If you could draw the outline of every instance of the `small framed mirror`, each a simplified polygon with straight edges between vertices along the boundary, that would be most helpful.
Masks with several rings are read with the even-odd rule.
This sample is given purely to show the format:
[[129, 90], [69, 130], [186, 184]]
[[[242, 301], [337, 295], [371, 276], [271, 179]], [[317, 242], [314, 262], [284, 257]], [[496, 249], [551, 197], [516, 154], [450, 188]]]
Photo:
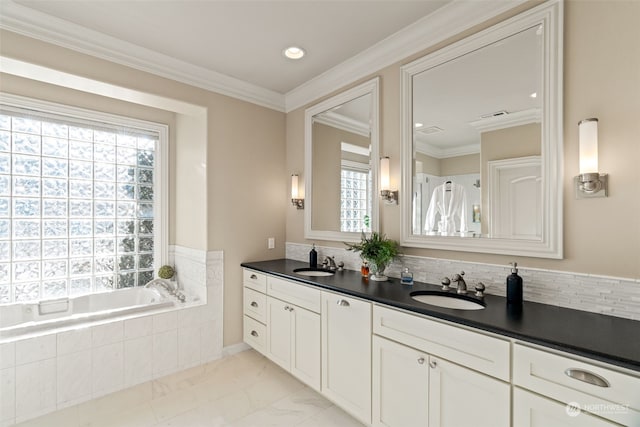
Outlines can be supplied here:
[[332, 97], [306, 110], [305, 115], [305, 238], [312, 239], [347, 241], [359, 241], [362, 232], [378, 231], [378, 166], [379, 138], [378, 119], [379, 79], [375, 78]]
[[554, 258], [562, 258], [562, 2], [548, 2], [408, 64], [401, 68], [402, 123], [402, 209], [401, 242], [404, 246]]

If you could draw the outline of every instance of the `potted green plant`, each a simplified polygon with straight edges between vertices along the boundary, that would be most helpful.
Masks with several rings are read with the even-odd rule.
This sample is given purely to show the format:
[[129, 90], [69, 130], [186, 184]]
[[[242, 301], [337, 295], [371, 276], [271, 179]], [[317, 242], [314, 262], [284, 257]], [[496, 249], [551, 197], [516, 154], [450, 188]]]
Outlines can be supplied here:
[[363, 231], [360, 243], [355, 244], [345, 243], [350, 251], [360, 252], [360, 257], [369, 263], [372, 269], [371, 280], [378, 281], [385, 281], [389, 278], [383, 273], [387, 267], [399, 254], [399, 244], [393, 240], [387, 239], [385, 235], [376, 232], [372, 232], [369, 237]]

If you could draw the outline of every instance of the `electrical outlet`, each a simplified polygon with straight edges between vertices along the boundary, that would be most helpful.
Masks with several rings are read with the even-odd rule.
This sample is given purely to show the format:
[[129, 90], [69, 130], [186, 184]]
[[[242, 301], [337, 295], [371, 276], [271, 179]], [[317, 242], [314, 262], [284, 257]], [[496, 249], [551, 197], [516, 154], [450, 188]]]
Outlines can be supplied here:
[[269, 239], [268, 237], [268, 249], [274, 249], [275, 247], [275, 239], [274, 237], [270, 237]]

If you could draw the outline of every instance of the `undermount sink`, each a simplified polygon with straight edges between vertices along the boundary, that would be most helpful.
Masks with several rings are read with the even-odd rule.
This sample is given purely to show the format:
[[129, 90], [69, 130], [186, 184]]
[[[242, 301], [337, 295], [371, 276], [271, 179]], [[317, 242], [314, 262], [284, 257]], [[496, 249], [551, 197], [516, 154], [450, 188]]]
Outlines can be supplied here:
[[480, 310], [485, 308], [484, 303], [465, 298], [457, 294], [425, 292], [414, 292], [410, 294], [412, 299], [425, 304], [446, 308], [462, 310]]
[[323, 276], [331, 276], [335, 274], [335, 271], [325, 270], [326, 269], [308, 268], [300, 268], [292, 270], [294, 273], [305, 276], [316, 276], [314, 277]]

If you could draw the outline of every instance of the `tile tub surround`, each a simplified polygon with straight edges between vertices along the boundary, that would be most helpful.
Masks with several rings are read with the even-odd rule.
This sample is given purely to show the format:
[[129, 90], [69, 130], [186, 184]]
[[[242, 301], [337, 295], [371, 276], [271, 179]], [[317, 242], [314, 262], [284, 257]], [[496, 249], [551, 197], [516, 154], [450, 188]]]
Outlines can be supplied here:
[[360, 423], [317, 393], [306, 386], [254, 350], [249, 350], [160, 378], [87, 402], [67, 408], [21, 424], [16, 427], [77, 427], [81, 426], [148, 427], [256, 426], [345, 427], [362, 427]]
[[[524, 300], [636, 320], [640, 320], [640, 280], [592, 275], [578, 273], [528, 268], [519, 266], [519, 274], [524, 280]], [[470, 289], [479, 281], [485, 284], [487, 293], [501, 296], [505, 296], [506, 289], [505, 280], [510, 271], [508, 266], [413, 256], [403, 256], [388, 268], [387, 274], [398, 279], [403, 268], [407, 266], [414, 275], [414, 280], [427, 283], [439, 284], [444, 275], [450, 277], [461, 270], [465, 271], [465, 277]], [[341, 248], [320, 246], [316, 245], [319, 264], [327, 256], [334, 256], [336, 262], [343, 261], [346, 269], [360, 271], [361, 260], [358, 254]], [[307, 262], [311, 245], [286, 242], [286, 258], [300, 261]]]
[[93, 399], [182, 370], [221, 358], [223, 336], [222, 321], [223, 253], [219, 251], [206, 252], [176, 247], [174, 252], [176, 269], [188, 292], [207, 296], [207, 304], [167, 312], [101, 324], [0, 344], [0, 426], [10, 425]]

